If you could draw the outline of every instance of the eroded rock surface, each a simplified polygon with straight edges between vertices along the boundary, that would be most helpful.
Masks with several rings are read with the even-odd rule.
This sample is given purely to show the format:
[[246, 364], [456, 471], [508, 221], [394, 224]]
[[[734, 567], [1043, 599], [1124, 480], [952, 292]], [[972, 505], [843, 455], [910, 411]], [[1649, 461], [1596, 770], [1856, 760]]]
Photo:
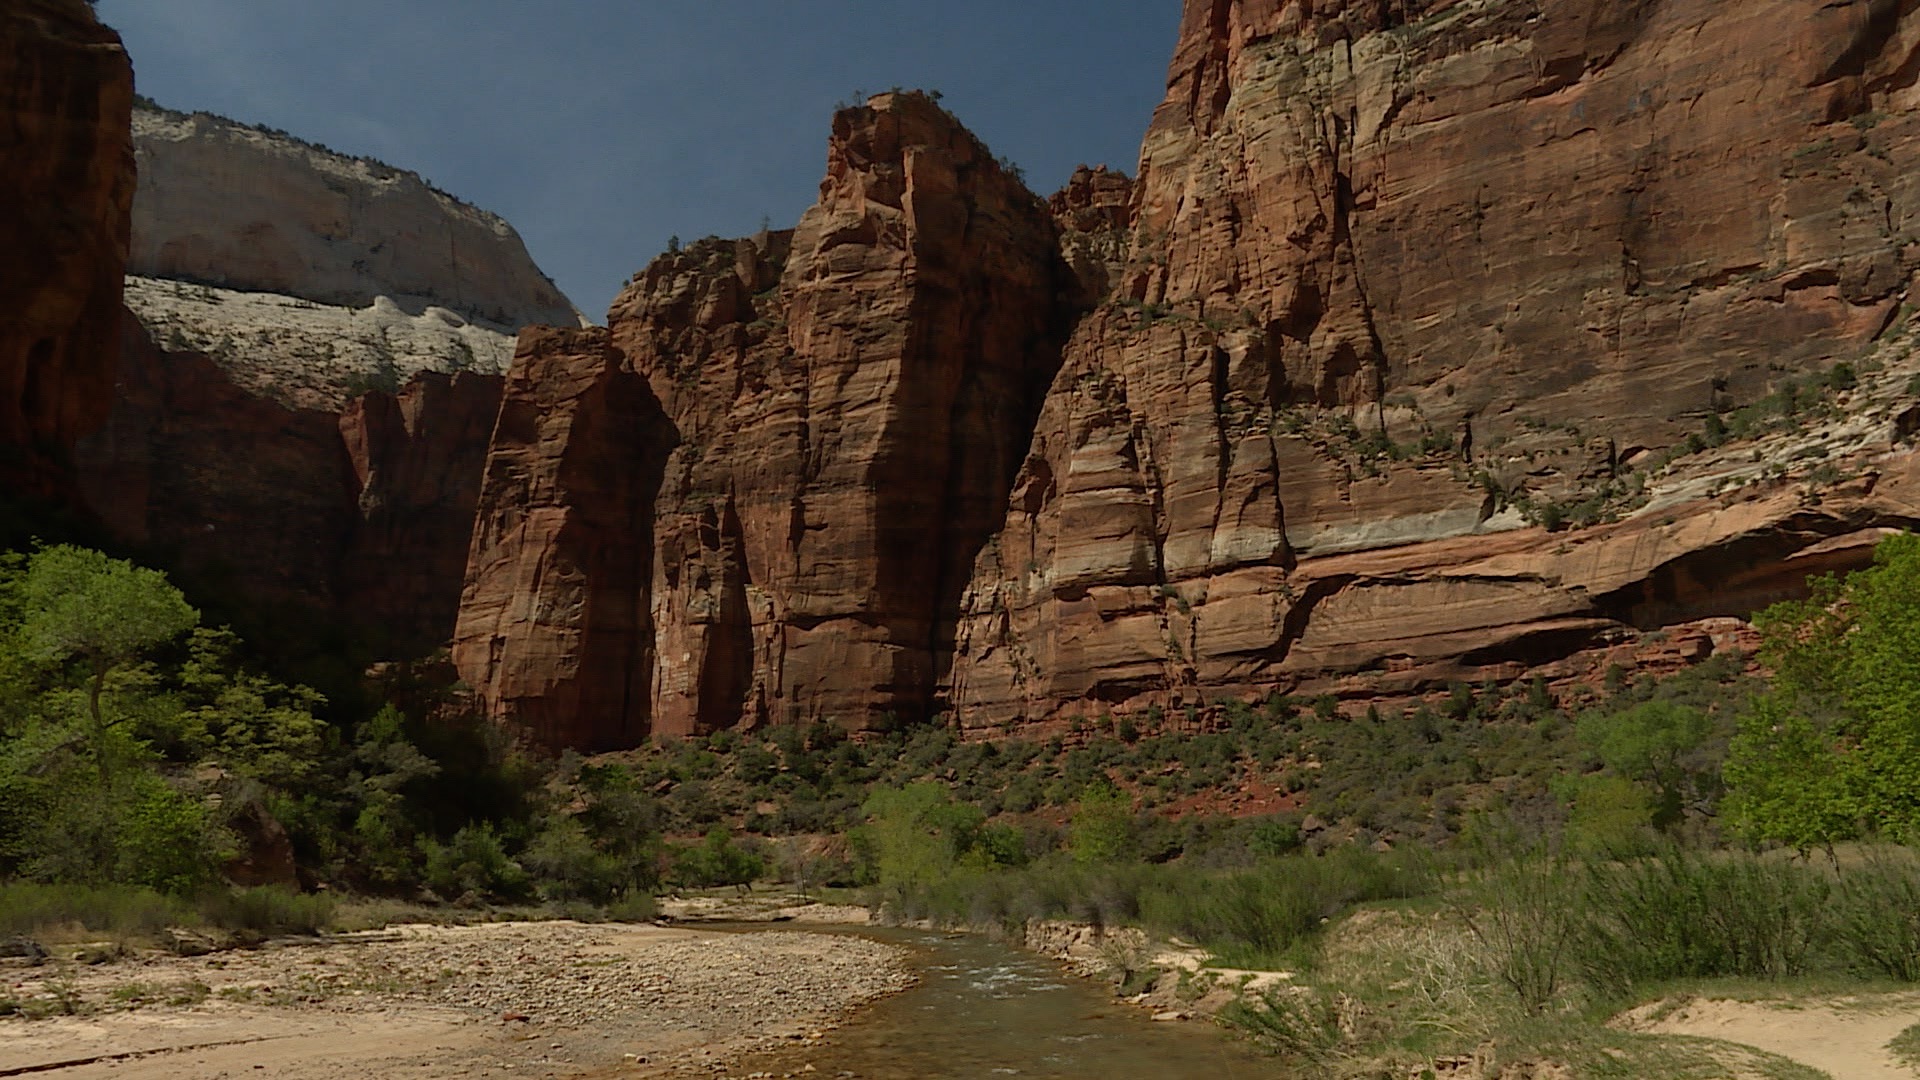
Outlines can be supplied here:
[[1259, 688], [1338, 685], [1345, 675], [1413, 685], [1561, 655], [1624, 629], [1686, 612], [1738, 614], [1796, 580], [1783, 555], [1904, 508], [1903, 499], [1811, 514], [1763, 501], [1697, 515], [1677, 534], [1651, 511], [1600, 536], [1502, 532], [1617, 500], [1624, 513], [1679, 473], [1627, 467], [1809, 373], [1869, 350], [1895, 319], [1913, 271], [1919, 17], [1909, 5], [1772, 0], [1732, 6], [1700, 0], [1440, 0], [1388, 5], [1255, 0], [1190, 0], [1169, 83], [1144, 145], [1130, 252], [1111, 301], [1080, 324], [1041, 418], [1004, 525], [976, 564], [949, 689], [964, 722], [987, 728], [1147, 699], [1192, 701]]
[[255, 603], [332, 616], [370, 631], [401, 655], [422, 655], [445, 641], [453, 626], [486, 444], [501, 393], [499, 376], [423, 376], [396, 394], [372, 393], [340, 412], [289, 407], [237, 384], [207, 355], [158, 347], [138, 320], [128, 314], [121, 325], [123, 357], [109, 424], [80, 443], [74, 458], [84, 501], [114, 534], [162, 564]]
[[128, 247], [128, 216], [134, 188], [134, 164], [128, 129], [133, 90], [131, 63], [116, 34], [102, 26], [82, 0], [18, 0], [0, 8], [0, 220], [0, 490], [57, 498], [70, 493], [64, 460], [76, 439], [97, 428], [106, 419], [117, 356], [122, 275]]
[[657, 261], [615, 304], [609, 325], [630, 363], [647, 376], [682, 436], [658, 504], [652, 604], [659, 641], [652, 726], [662, 732], [692, 733], [745, 723], [832, 721], [864, 727], [926, 716], [951, 647], [954, 612], [973, 554], [997, 522], [1041, 393], [1058, 364], [1066, 277], [1049, 211], [954, 119], [925, 96], [896, 93], [836, 116], [820, 198], [790, 237], [697, 250]]
[[[1040, 396], [1058, 363], [1069, 279], [1049, 210], [929, 97], [893, 93], [837, 116], [820, 200], [794, 232], [699, 244], [656, 260], [614, 304], [606, 346], [592, 336], [524, 337], [496, 444], [455, 658], [497, 710], [560, 742], [569, 731], [595, 746], [652, 732], [684, 734], [735, 726], [827, 720], [863, 727], [927, 715], [949, 651], [958, 596], [976, 549], [997, 522]], [[566, 418], [595, 415], [590, 387], [636, 374], [669, 423], [671, 449], [655, 496], [610, 476], [614, 458], [594, 448], [604, 429]], [[518, 393], [546, 403], [538, 431], [509, 424]], [[587, 491], [555, 478], [582, 454], [605, 487]]]
[[487, 459], [453, 644], [452, 661], [492, 710], [516, 720], [545, 743], [590, 751], [635, 746], [645, 737], [653, 644], [647, 592], [653, 561], [650, 515], [674, 432], [644, 379], [625, 368], [602, 329], [530, 328], [521, 335]]
[[446, 308], [430, 307], [413, 316], [385, 297], [361, 308], [327, 305], [276, 293], [254, 292], [131, 276], [126, 281], [126, 303], [157, 340], [173, 351], [194, 351], [212, 358], [236, 383], [253, 393], [296, 408], [341, 411], [354, 398], [376, 388], [390, 393], [422, 373], [503, 375], [514, 351], [515, 335], [467, 320]]
[[329, 305], [364, 308], [383, 295], [416, 315], [434, 305], [510, 332], [528, 323], [579, 325], [576, 310], [530, 259], [519, 236], [506, 221], [429, 186], [419, 175], [364, 158], [351, 158], [289, 136], [202, 113], [188, 114], [143, 107], [132, 115], [140, 181], [133, 207], [133, 246], [128, 270], [132, 274], [298, 297]]

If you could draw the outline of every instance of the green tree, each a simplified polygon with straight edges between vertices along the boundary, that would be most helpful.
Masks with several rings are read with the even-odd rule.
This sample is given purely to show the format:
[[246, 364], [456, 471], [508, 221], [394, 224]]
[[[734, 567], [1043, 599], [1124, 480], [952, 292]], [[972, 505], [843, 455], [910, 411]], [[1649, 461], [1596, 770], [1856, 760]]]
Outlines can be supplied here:
[[290, 686], [244, 669], [238, 661], [239, 639], [229, 630], [197, 629], [189, 641], [189, 657], [179, 675], [184, 707], [178, 720], [183, 748], [195, 758], [212, 761], [239, 775], [282, 788], [297, 788], [307, 786], [324, 763], [325, 726], [314, 714], [326, 703], [318, 693], [304, 686]]
[[882, 885], [911, 887], [932, 884], [949, 874], [978, 842], [986, 815], [977, 806], [956, 802], [945, 785], [923, 780], [900, 788], [879, 788], [870, 794], [861, 809], [867, 824], [861, 828], [861, 841], [872, 851], [877, 879]]
[[127, 717], [109, 718], [103, 703], [111, 677], [197, 624], [198, 614], [162, 574], [86, 549], [63, 545], [40, 549], [29, 558], [18, 592], [21, 620], [19, 635], [25, 656], [45, 665], [79, 664], [86, 675], [86, 701], [90, 743], [103, 787], [111, 784], [109, 730]]
[[1578, 778], [1567, 793], [1571, 804], [1566, 833], [1576, 848], [1592, 854], [1623, 856], [1644, 848], [1651, 838], [1649, 828], [1656, 816], [1654, 804], [1646, 788], [1625, 776], [1597, 774]]
[[1102, 776], [1084, 790], [1073, 815], [1069, 839], [1069, 847], [1075, 861], [1084, 864], [1108, 863], [1122, 861], [1134, 855], [1137, 839], [1131, 798]]
[[1776, 693], [1761, 698], [1740, 719], [1723, 773], [1729, 791], [1720, 811], [1731, 830], [1748, 838], [1785, 843], [1804, 854], [1852, 837], [1859, 832], [1859, 813], [1850, 789], [1851, 764], [1837, 747], [1831, 731], [1787, 707]]
[[715, 825], [707, 833], [701, 844], [679, 850], [674, 857], [674, 876], [679, 883], [693, 887], [732, 886], [749, 885], [765, 871], [765, 862], [756, 854], [738, 845], [723, 826]]
[[1699, 777], [1688, 764], [1688, 756], [1704, 742], [1711, 729], [1709, 718], [1700, 710], [1666, 700], [1650, 700], [1617, 712], [1590, 713], [1580, 718], [1576, 730], [1580, 739], [1618, 776], [1648, 785], [1655, 794], [1650, 819], [1656, 827], [1668, 828], [1679, 822], [1688, 796], [1697, 790]]
[[1752, 839], [1781, 841], [1805, 850], [1870, 831], [1903, 841], [1920, 840], [1920, 536], [1900, 534], [1886, 538], [1876, 550], [1873, 566], [1838, 580], [1830, 576], [1813, 581], [1809, 600], [1776, 605], [1755, 618], [1763, 638], [1762, 661], [1776, 673], [1772, 690], [1741, 717], [1723, 774], [1729, 790], [1724, 810], [1733, 828]]
[[424, 843], [427, 882], [445, 898], [462, 901], [489, 900], [515, 901], [525, 899], [530, 890], [531, 880], [523, 867], [508, 855], [500, 837], [491, 824], [482, 823], [461, 828], [445, 845], [429, 840]]

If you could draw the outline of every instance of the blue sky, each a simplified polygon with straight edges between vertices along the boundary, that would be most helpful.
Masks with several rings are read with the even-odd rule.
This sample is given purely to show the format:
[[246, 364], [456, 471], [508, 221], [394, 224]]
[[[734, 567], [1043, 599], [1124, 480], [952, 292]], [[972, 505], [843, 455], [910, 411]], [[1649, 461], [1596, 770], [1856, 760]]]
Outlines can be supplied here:
[[994, 149], [1020, 163], [1042, 195], [1060, 186], [1077, 163], [1108, 163], [1132, 172], [1151, 109], [1159, 101], [1179, 19], [1180, 0], [615, 0], [99, 0], [98, 13], [124, 35], [142, 92], [169, 107], [227, 114], [420, 172], [437, 185], [510, 219], [543, 267], [596, 322], [622, 283], [673, 237], [750, 234], [766, 216], [778, 227], [791, 225], [816, 196], [834, 103], [897, 85], [941, 90], [949, 107]]

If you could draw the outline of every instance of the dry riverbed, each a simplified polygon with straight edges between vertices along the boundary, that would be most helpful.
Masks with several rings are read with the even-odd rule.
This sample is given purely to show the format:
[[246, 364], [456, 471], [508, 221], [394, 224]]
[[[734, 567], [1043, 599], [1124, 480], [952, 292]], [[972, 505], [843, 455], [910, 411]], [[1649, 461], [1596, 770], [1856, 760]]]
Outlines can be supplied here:
[[781, 931], [732, 934], [653, 926], [542, 922], [450, 927], [410, 926], [334, 939], [191, 957], [152, 953], [101, 964], [0, 960], [0, 1005], [17, 1011], [0, 1021], [0, 1076], [153, 1078], [266, 1076], [302, 1080], [400, 1076], [425, 1078], [716, 1075], [743, 1056], [781, 1045], [804, 1046], [863, 1004], [912, 984], [905, 949], [850, 936]]

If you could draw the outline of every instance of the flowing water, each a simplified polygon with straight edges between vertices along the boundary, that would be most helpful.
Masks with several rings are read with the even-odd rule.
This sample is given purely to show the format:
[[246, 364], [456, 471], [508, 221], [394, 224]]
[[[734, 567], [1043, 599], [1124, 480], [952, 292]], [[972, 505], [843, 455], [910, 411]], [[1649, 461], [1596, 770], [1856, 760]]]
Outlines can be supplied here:
[[1055, 1080], [1181, 1080], [1197, 1078], [1232, 1080], [1279, 1080], [1286, 1075], [1274, 1061], [1262, 1057], [1205, 1021], [1153, 1022], [1145, 1012], [1115, 1000], [1108, 986], [1072, 977], [1047, 959], [981, 937], [873, 928], [858, 934], [913, 948], [921, 981], [915, 988], [876, 1003], [818, 1045], [749, 1060], [735, 1074], [767, 1071], [777, 1076], [813, 1065], [811, 1076], [825, 1078], [853, 1076], [871, 1080], [1016, 1077]]

